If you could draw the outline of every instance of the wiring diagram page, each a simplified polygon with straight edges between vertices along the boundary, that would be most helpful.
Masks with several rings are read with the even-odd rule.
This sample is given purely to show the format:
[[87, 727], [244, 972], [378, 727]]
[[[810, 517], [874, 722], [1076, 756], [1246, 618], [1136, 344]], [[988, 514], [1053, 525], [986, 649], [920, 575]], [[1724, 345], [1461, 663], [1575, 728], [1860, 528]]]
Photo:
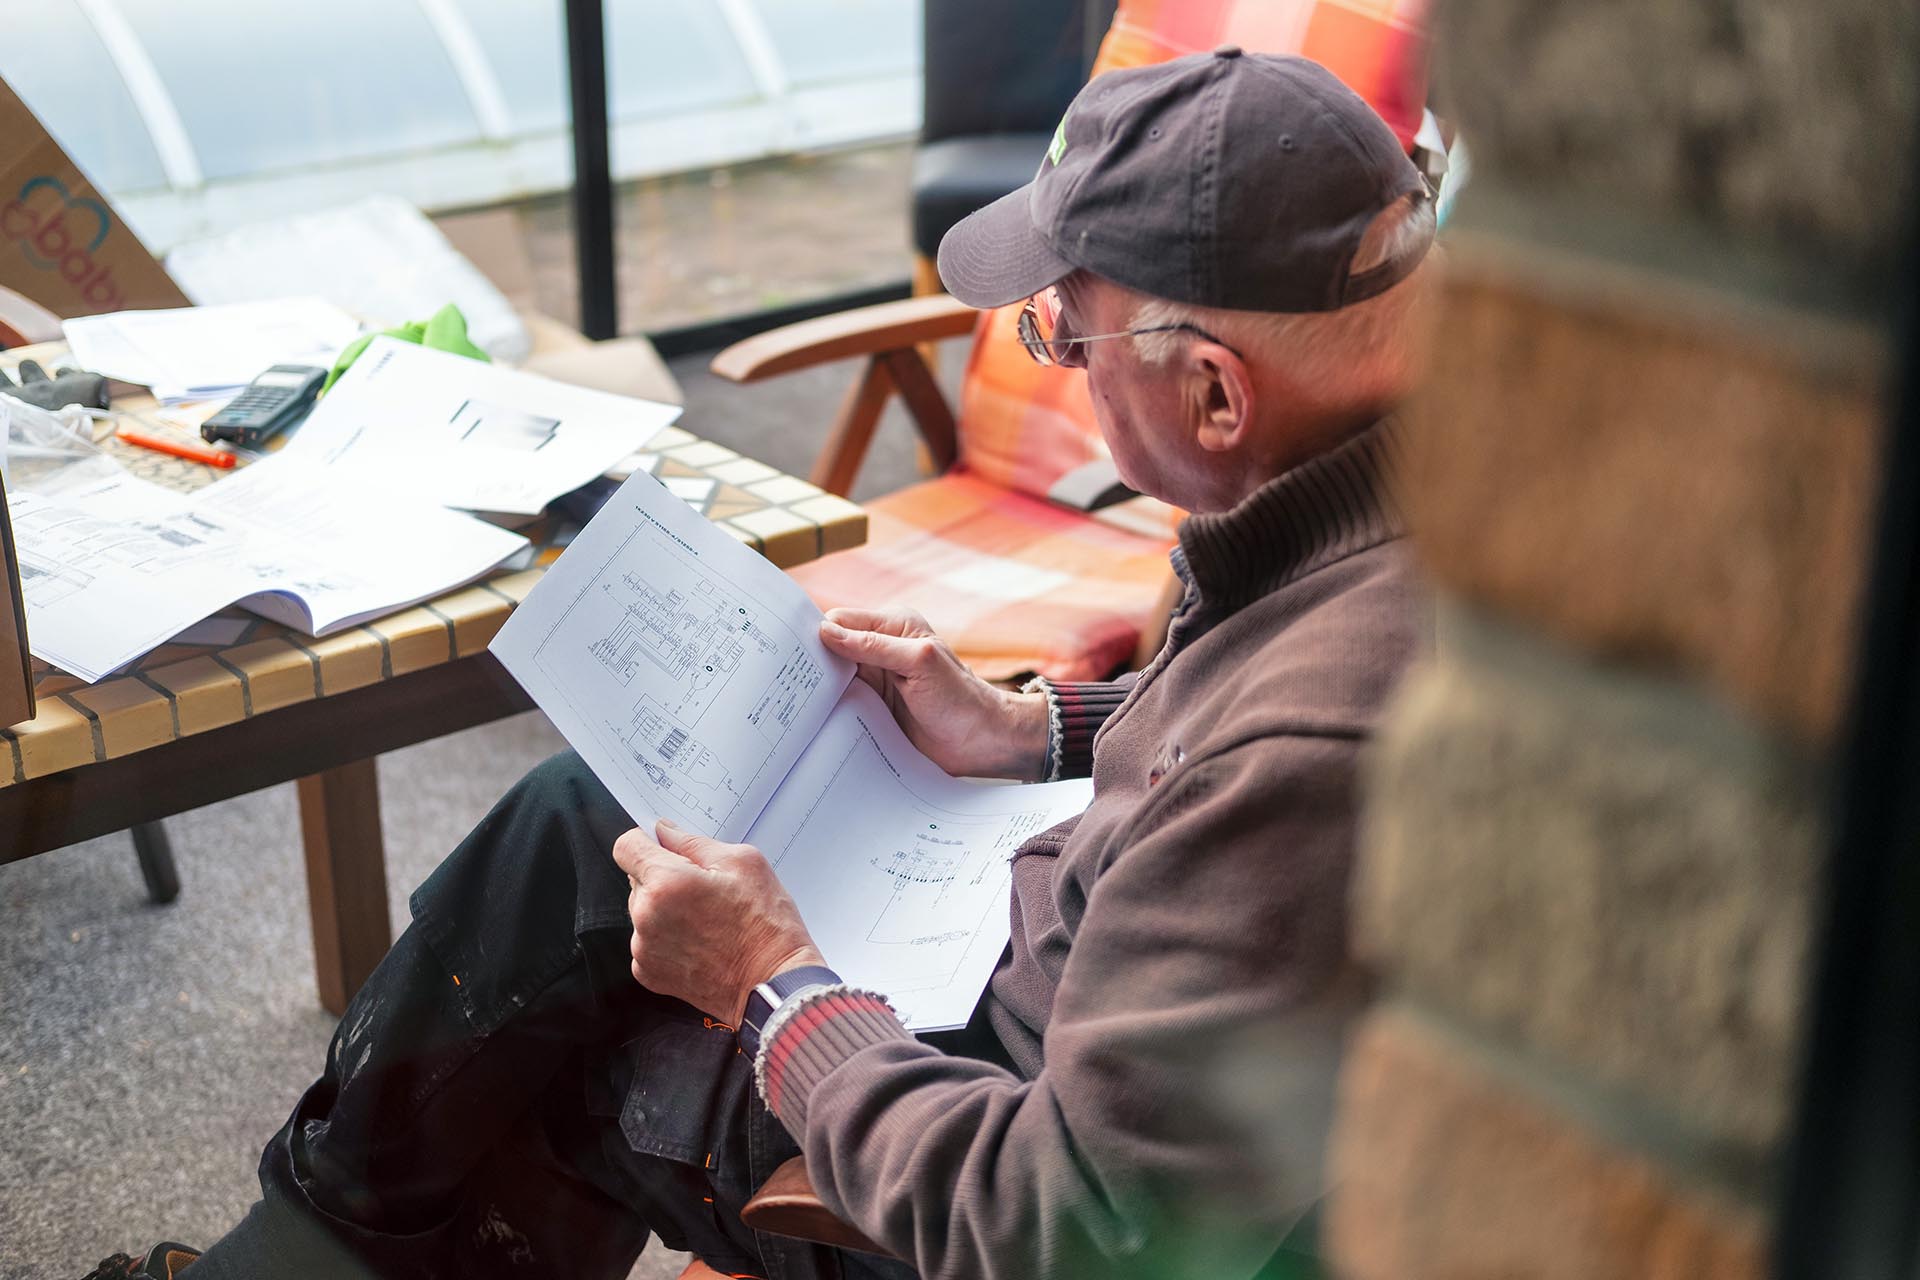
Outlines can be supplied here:
[[1084, 810], [1094, 795], [1091, 779], [1020, 785], [955, 780], [910, 744], [877, 694], [855, 680], [746, 838], [770, 858], [830, 966], [851, 984], [886, 994], [909, 1029], [922, 1032], [965, 1026], [1009, 938], [1011, 856], [1026, 839]]
[[230, 574], [207, 571], [202, 553], [211, 545], [218, 555], [237, 543], [237, 530], [196, 516], [186, 499], [113, 468], [98, 482], [52, 494], [16, 491], [8, 495], [33, 655], [90, 682], [154, 647], [183, 628], [263, 585], [250, 579], [238, 584]]
[[828, 715], [852, 676], [853, 666], [829, 653], [818, 639], [819, 612], [798, 585], [767, 561], [711, 524], [651, 476], [638, 471], [620, 487], [518, 608], [489, 646], [640, 826], [665, 816], [685, 829], [739, 842]]
[[438, 594], [479, 576], [524, 546], [525, 539], [469, 517], [330, 477], [287, 459], [270, 459], [186, 497], [172, 493], [113, 468], [91, 482], [49, 493], [10, 493], [33, 654], [87, 681], [98, 680], [215, 611], [236, 603], [315, 636]]

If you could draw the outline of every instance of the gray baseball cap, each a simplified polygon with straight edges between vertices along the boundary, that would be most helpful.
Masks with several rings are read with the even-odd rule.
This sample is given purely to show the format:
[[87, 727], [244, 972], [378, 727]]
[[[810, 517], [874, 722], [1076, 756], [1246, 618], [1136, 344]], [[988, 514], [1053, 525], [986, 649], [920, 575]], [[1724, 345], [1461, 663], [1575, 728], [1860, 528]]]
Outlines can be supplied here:
[[1249, 54], [1227, 45], [1213, 52], [1100, 75], [1073, 99], [1034, 180], [951, 227], [938, 249], [939, 274], [954, 296], [983, 309], [1019, 301], [1082, 269], [1154, 297], [1193, 305], [1273, 312], [1326, 312], [1375, 296], [1407, 276], [1427, 252], [1424, 240], [1357, 275], [1349, 270], [1362, 237], [1375, 217], [1405, 195], [1427, 196], [1427, 185], [1379, 114], [1323, 67], [1302, 57]]

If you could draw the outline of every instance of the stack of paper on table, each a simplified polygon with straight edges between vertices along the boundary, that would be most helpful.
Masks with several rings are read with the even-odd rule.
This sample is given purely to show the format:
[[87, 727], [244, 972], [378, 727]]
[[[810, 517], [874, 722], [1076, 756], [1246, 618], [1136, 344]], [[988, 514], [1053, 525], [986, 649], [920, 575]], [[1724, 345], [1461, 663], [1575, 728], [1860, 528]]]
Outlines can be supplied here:
[[310, 635], [323, 635], [441, 594], [484, 574], [527, 544], [524, 538], [360, 477], [339, 476], [299, 459], [274, 457], [187, 496], [146, 483], [113, 466], [55, 492], [9, 493], [33, 654], [87, 681], [98, 680], [225, 606], [237, 604]]
[[589, 482], [638, 450], [680, 415], [680, 407], [596, 391], [383, 337], [374, 339], [309, 416], [283, 454], [308, 458], [337, 470], [375, 476], [404, 476], [411, 492], [450, 507], [515, 514], [536, 514], [554, 499]]
[[[98, 679], [234, 602], [310, 635], [326, 634], [461, 586], [526, 547], [526, 540], [446, 507], [530, 515], [627, 458], [679, 415], [678, 407], [607, 395], [383, 337], [372, 342], [280, 454], [186, 496], [145, 484], [114, 466], [61, 489], [10, 495], [34, 654], [86, 680]], [[135, 320], [111, 332], [147, 333], [144, 321]], [[177, 313], [122, 313], [118, 321]], [[186, 314], [241, 310], [210, 307]]]
[[267, 368], [282, 363], [330, 367], [343, 349], [359, 335], [360, 325], [350, 314], [319, 298], [295, 298], [272, 301], [162, 310], [126, 311], [67, 320], [62, 326], [75, 364], [119, 380], [149, 387], [164, 402], [231, 397]]
[[1009, 937], [1010, 856], [1026, 838], [1082, 811], [1092, 796], [1090, 780], [1016, 786], [953, 780], [911, 745], [880, 698], [818, 640], [819, 611], [792, 579], [688, 509], [650, 475], [634, 473], [517, 608], [490, 647], [637, 822], [649, 825], [663, 815], [690, 830], [756, 845], [769, 857], [829, 963], [850, 983], [886, 993], [911, 1029], [931, 1030], [965, 1025]]

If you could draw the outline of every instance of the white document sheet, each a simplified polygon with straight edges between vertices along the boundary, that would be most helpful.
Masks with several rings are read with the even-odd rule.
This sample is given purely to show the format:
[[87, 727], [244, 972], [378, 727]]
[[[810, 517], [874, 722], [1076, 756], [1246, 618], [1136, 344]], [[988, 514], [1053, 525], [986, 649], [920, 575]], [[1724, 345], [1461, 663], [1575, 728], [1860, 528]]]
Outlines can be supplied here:
[[910, 1030], [949, 1030], [966, 1024], [1010, 937], [1010, 856], [1027, 838], [1083, 811], [1093, 798], [1091, 779], [1031, 785], [998, 785], [952, 779], [910, 744], [877, 694], [856, 679], [746, 837], [768, 855], [832, 968], [851, 984], [886, 993]]
[[496, 636], [491, 648], [640, 826], [666, 816], [689, 830], [755, 844], [773, 861], [830, 965], [850, 981], [887, 993], [915, 1031], [965, 1025], [1008, 938], [1009, 855], [1026, 837], [1082, 810], [1092, 797], [1090, 781], [1012, 786], [954, 780], [911, 747], [878, 697], [818, 642], [819, 611], [790, 578], [693, 512], [649, 474], [634, 473], [583, 530]]
[[416, 492], [449, 507], [535, 515], [549, 502], [603, 474], [679, 417], [679, 407], [591, 390], [386, 338], [376, 338], [321, 401], [284, 451], [318, 459], [331, 466], [407, 475]]
[[323, 299], [309, 297], [202, 307], [119, 312], [67, 320], [62, 326], [75, 362], [84, 368], [152, 388], [157, 398], [169, 401], [231, 395], [275, 363], [329, 366], [361, 330], [355, 318]]
[[490, 646], [637, 822], [649, 826], [660, 817], [724, 840], [739, 841], [828, 714], [854, 668], [828, 652], [817, 637], [820, 613], [792, 579], [691, 510], [652, 477], [638, 472], [623, 483], [509, 619]]
[[368, 488], [290, 459], [267, 460], [188, 496], [162, 489], [122, 473], [51, 495], [29, 492], [9, 494], [33, 654], [83, 679], [98, 680], [220, 609], [236, 603], [311, 635], [326, 634], [452, 589], [483, 574], [526, 544], [520, 536], [396, 493]]

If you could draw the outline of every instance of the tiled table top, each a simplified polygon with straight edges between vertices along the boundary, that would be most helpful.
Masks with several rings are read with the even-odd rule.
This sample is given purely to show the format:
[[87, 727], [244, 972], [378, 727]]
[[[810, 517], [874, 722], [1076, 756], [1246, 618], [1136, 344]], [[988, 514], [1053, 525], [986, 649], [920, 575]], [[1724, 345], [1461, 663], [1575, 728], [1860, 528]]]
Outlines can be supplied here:
[[[351, 690], [481, 652], [556, 555], [551, 525], [522, 530], [545, 547], [535, 568], [503, 573], [425, 603], [318, 640], [236, 608], [223, 611], [122, 671], [90, 685], [36, 660], [36, 718], [0, 732], [0, 787], [123, 756], [294, 704]], [[712, 491], [700, 506], [724, 531], [786, 568], [865, 541], [866, 516], [859, 506], [676, 427], [668, 427], [646, 445], [659, 478], [711, 479]], [[139, 476], [173, 488], [193, 489], [219, 478], [214, 469], [109, 440], [104, 447]]]

